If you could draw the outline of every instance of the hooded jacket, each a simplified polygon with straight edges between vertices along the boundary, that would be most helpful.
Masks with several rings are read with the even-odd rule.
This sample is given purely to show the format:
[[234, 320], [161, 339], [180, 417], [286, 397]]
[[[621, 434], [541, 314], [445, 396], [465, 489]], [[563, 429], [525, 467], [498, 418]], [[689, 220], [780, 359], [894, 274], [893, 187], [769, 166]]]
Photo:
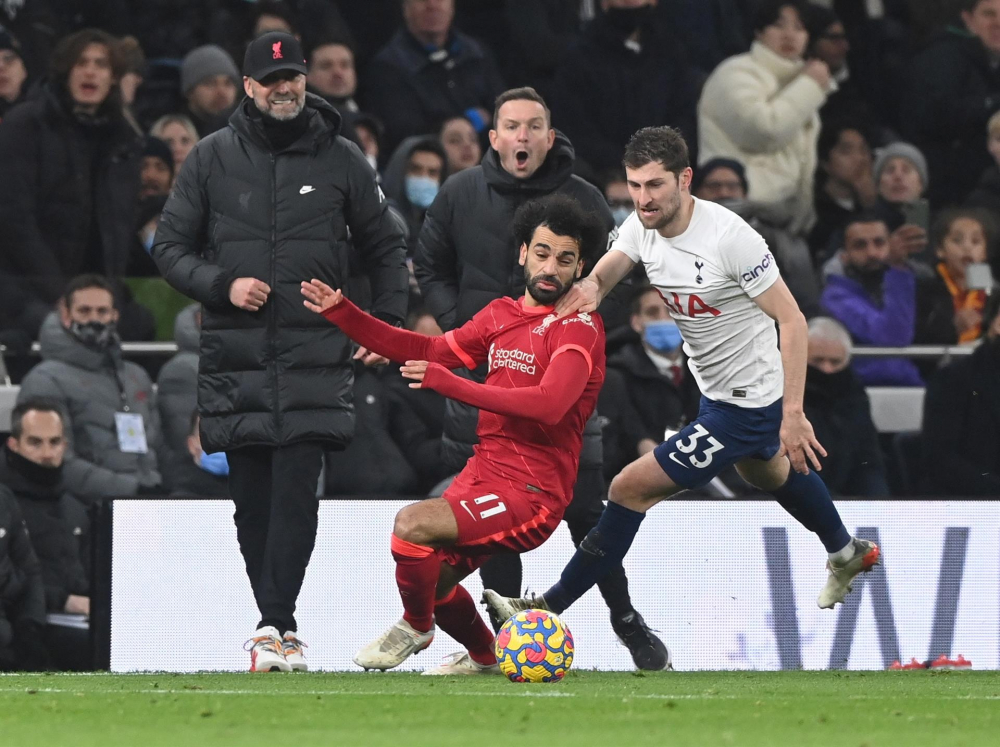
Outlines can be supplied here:
[[[81, 499], [95, 500], [112, 496], [128, 496], [136, 494], [140, 486], [151, 487], [161, 484], [157, 451], [162, 444], [159, 416], [155, 406], [152, 384], [146, 371], [137, 364], [122, 360], [120, 345], [116, 342], [104, 350], [85, 345], [68, 332], [54, 312], [43, 323], [40, 335], [42, 361], [25, 376], [18, 395], [18, 403], [38, 397], [50, 398], [62, 404], [65, 429], [69, 444], [63, 468], [65, 489]], [[145, 454], [123, 452], [119, 449], [115, 413], [122, 411], [125, 404], [131, 412], [142, 416], [148, 449]]]
[[180, 455], [189, 459], [186, 445], [191, 425], [191, 417], [197, 406], [198, 352], [199, 348], [200, 328], [198, 322], [199, 304], [190, 304], [176, 316], [174, 328], [174, 339], [178, 346], [178, 352], [161, 368], [157, 380], [157, 403], [164, 436], [164, 444], [171, 457]]
[[[353, 435], [351, 343], [339, 329], [303, 306], [299, 282], [316, 277], [348, 294], [351, 244], [372, 283], [372, 312], [390, 322], [401, 321], [406, 311], [408, 281], [403, 237], [359, 148], [338, 135], [341, 118], [334, 108], [315, 95], [306, 94], [307, 129], [294, 143], [274, 153], [252, 100], [245, 99], [231, 117], [228, 126], [199, 142], [186, 160], [162, 214], [152, 253], [166, 281], [203, 305], [198, 386], [202, 446], [208, 453], [250, 445], [281, 445], [316, 440], [341, 449]], [[266, 304], [256, 313], [233, 307], [227, 294], [233, 279], [253, 276], [272, 288]]]

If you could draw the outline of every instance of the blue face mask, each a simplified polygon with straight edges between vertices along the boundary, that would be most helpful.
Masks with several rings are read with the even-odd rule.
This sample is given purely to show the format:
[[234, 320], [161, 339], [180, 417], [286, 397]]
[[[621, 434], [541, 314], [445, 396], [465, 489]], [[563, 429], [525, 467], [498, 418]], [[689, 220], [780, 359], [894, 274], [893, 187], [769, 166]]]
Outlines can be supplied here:
[[225, 452], [217, 452], [210, 454], [202, 452], [199, 461], [199, 465], [202, 469], [211, 474], [219, 476], [228, 476], [229, 472], [229, 467], [227, 458]]
[[405, 180], [405, 185], [406, 195], [411, 204], [418, 208], [423, 209], [429, 208], [437, 194], [439, 189], [439, 185], [437, 181], [428, 177], [416, 176], [407, 176]]
[[144, 233], [142, 237], [142, 244], [147, 254], [151, 253], [151, 250], [154, 242], [155, 236], [155, 229]]
[[668, 320], [656, 322], [650, 322], [645, 325], [643, 336], [646, 343], [658, 353], [670, 353], [678, 349], [684, 340], [675, 322]]
[[619, 228], [633, 211], [633, 207], [619, 206], [612, 209], [612, 214], [616, 224]]

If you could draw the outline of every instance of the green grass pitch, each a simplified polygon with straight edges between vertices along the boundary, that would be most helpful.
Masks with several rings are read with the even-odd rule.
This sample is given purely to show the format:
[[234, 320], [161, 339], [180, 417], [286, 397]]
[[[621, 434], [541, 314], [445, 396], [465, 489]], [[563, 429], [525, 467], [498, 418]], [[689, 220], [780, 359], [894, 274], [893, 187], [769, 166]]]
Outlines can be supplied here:
[[120, 745], [131, 747], [240, 745], [246, 747], [357, 745], [406, 747], [490, 744], [672, 746], [754, 745], [867, 747], [1000, 744], [1000, 672], [720, 672], [635, 674], [575, 671], [555, 685], [515, 685], [502, 678], [432, 678], [406, 673], [211, 674], [73, 675], [68, 674], [0, 676], [0, 745], [7, 747], [112, 747]]

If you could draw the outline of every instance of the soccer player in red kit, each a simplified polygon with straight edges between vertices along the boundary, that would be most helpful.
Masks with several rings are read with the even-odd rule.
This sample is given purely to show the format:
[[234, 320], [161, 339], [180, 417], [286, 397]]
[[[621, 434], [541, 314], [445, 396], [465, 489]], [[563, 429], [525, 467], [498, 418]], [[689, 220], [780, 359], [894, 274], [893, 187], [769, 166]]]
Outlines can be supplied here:
[[[480, 408], [475, 453], [441, 498], [429, 499], [405, 507], [396, 516], [391, 542], [398, 586], [404, 609], [403, 618], [356, 654], [354, 662], [367, 669], [392, 669], [431, 643], [437, 625], [468, 649], [447, 663], [424, 674], [499, 674], [493, 650], [493, 633], [480, 616], [474, 601], [459, 582], [497, 552], [526, 552], [542, 544], [555, 529], [572, 497], [585, 423], [593, 411], [605, 376], [604, 329], [599, 315], [583, 313], [557, 319], [553, 307], [581, 274], [587, 257], [598, 249], [602, 232], [575, 200], [561, 194], [523, 204], [514, 215], [514, 236], [519, 245], [527, 292], [520, 299], [500, 298], [487, 305], [466, 324], [437, 338], [397, 329], [366, 314], [320, 280], [301, 284], [306, 306], [339, 326], [348, 336], [371, 351], [403, 363], [401, 370], [413, 388], [430, 388], [446, 396]], [[488, 363], [486, 382], [480, 385], [451, 373], [449, 369], [474, 367]]]

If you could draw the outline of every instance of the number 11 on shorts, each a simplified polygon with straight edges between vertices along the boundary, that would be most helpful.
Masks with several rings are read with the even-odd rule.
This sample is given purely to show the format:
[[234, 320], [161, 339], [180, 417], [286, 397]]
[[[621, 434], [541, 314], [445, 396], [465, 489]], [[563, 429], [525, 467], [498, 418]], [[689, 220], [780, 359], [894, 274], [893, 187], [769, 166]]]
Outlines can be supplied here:
[[[495, 505], [479, 512], [479, 518], [484, 520], [496, 515], [503, 513], [507, 510], [505, 504], [501, 501], [500, 497], [494, 494], [489, 494], [474, 499], [474, 503], [478, 506], [495, 502]], [[467, 507], [467, 502], [463, 500], [459, 503], [475, 518], [472, 511]]]

